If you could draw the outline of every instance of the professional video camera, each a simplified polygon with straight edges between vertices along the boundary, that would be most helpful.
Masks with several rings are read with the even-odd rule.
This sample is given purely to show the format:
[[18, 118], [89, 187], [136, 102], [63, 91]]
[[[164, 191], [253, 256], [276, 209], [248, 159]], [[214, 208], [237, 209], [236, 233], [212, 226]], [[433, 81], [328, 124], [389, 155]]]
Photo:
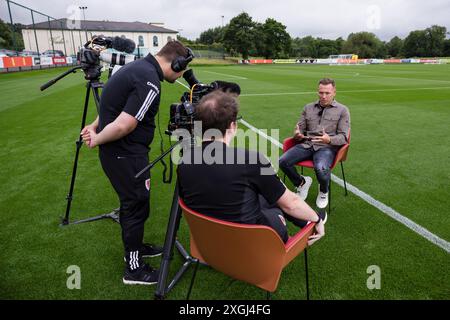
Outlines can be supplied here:
[[136, 60], [136, 56], [132, 55], [125, 55], [121, 54], [104, 52], [107, 48], [112, 48], [118, 51], [129, 53], [133, 52], [136, 46], [132, 40], [117, 36], [113, 38], [101, 35], [99, 36], [95, 36], [83, 46], [77, 54], [77, 58], [85, 75], [85, 80], [90, 80], [99, 79], [101, 74], [101, 69], [100, 60], [112, 64], [118, 64], [123, 65], [132, 61]]
[[170, 107], [170, 116], [167, 134], [171, 134], [175, 130], [180, 128], [188, 130], [192, 135], [195, 118], [195, 108], [203, 96], [215, 90], [219, 89], [225, 92], [229, 92], [238, 95], [241, 93], [239, 85], [235, 83], [216, 80], [209, 84], [200, 83], [195, 76], [192, 69], [190, 69], [183, 73], [183, 77], [189, 85], [191, 91], [184, 92], [180, 99], [181, 103], [173, 103]]

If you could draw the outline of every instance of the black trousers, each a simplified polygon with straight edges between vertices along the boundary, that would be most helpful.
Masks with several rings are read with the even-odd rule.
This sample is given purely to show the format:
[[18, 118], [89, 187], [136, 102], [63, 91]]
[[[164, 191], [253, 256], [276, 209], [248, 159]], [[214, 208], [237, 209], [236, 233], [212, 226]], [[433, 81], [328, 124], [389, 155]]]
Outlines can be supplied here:
[[120, 200], [120, 222], [124, 247], [126, 253], [138, 251], [143, 245], [144, 226], [145, 222], [149, 216], [150, 206], [150, 173], [146, 172], [137, 179], [134, 176], [148, 164], [148, 155], [130, 156], [120, 156], [107, 154], [104, 152], [100, 151], [99, 156], [103, 170], [109, 179]]
[[289, 238], [288, 232], [285, 220], [286, 219], [291, 222], [299, 228], [303, 228], [308, 222], [297, 218], [293, 217], [286, 213], [281, 210], [276, 203], [271, 206], [263, 196], [259, 195], [259, 202], [261, 210], [262, 216], [258, 223], [264, 225], [268, 226], [274, 229], [280, 236], [282, 240], [286, 243]]

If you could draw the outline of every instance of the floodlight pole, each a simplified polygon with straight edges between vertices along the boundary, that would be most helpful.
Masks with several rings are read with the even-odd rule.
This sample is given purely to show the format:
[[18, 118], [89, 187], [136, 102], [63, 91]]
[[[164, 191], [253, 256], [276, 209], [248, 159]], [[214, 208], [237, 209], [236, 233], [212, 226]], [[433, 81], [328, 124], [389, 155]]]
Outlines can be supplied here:
[[88, 37], [86, 24], [85, 11], [88, 7], [86, 6], [80, 6], [79, 9], [82, 10], [83, 14], [83, 20], [85, 25], [84, 26], [86, 38], [86, 42], [88, 41]]

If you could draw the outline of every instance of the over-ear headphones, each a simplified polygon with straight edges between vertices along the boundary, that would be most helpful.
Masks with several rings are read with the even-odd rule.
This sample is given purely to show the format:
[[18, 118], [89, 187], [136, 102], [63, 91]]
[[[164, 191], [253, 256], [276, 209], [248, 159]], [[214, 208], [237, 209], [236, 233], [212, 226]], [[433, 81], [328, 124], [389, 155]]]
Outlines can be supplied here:
[[171, 65], [171, 69], [175, 72], [180, 72], [186, 69], [188, 64], [193, 60], [194, 56], [194, 55], [191, 49], [189, 48], [187, 48], [187, 54], [185, 57], [181, 56], [176, 57], [172, 62]]

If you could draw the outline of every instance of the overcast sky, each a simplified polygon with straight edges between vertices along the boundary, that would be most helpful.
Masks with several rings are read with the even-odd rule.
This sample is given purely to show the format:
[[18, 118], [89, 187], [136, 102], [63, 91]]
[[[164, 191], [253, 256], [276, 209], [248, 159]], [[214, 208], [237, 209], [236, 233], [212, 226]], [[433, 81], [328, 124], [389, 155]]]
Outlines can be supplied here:
[[[369, 31], [374, 33], [383, 40], [388, 40], [396, 35], [404, 38], [412, 30], [423, 29], [434, 24], [445, 26], [450, 32], [450, 0], [324, 0], [314, 1], [276, 0], [271, 2], [259, 0], [221, 0], [201, 1], [169, 0], [62, 0], [15, 0], [15, 1], [56, 18], [67, 18], [79, 13], [73, 11], [80, 6], [88, 6], [85, 12], [87, 20], [133, 21], [148, 22], [163, 22], [167, 28], [179, 31], [181, 35], [190, 39], [195, 39], [205, 30], [228, 23], [230, 19], [244, 11], [250, 15], [254, 21], [264, 22], [269, 16], [284, 24], [292, 37], [302, 37], [308, 35], [325, 38], [334, 39], [340, 36], [345, 39], [350, 32]], [[30, 24], [31, 20], [29, 13], [12, 5], [14, 21]], [[6, 1], [0, 0], [0, 18], [9, 21]]]

